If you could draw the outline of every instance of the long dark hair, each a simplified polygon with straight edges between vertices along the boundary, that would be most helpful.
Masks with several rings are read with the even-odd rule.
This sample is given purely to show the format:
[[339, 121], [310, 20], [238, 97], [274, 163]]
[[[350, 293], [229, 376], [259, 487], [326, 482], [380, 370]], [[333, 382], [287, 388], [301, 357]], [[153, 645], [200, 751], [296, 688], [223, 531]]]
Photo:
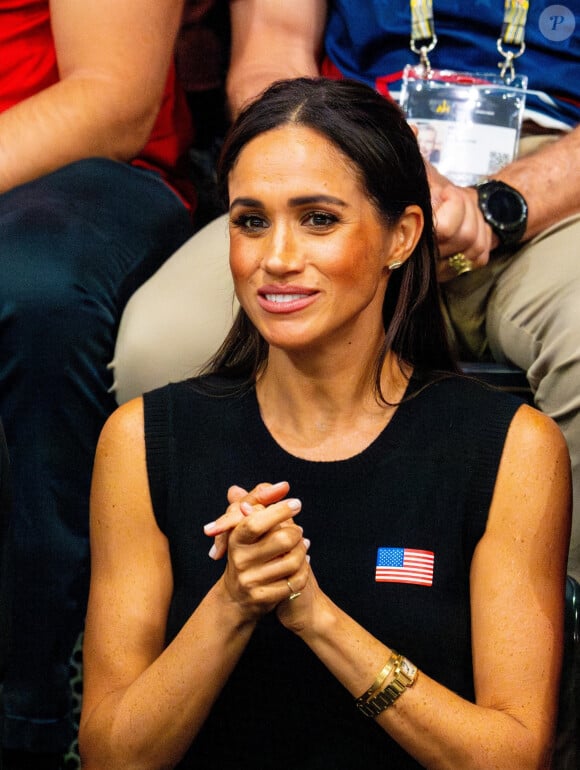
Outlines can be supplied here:
[[[417, 204], [424, 213], [424, 228], [415, 250], [403, 266], [391, 274], [383, 305], [383, 321], [386, 335], [375, 365], [375, 383], [380, 396], [380, 374], [387, 351], [392, 349], [401, 361], [412, 366], [418, 375], [431, 379], [435, 373], [456, 371], [441, 310], [435, 271], [436, 248], [430, 194], [425, 167], [415, 136], [399, 108], [366, 85], [350, 80], [335, 81], [323, 78], [298, 78], [275, 83], [241, 113], [226, 137], [218, 167], [218, 181], [224, 202], [228, 203], [228, 176], [244, 147], [255, 137], [273, 129], [290, 124], [311, 128], [327, 138], [351, 161], [360, 174], [360, 181], [378, 212], [388, 226], [394, 226], [409, 204]], [[223, 344], [206, 368], [204, 372], [244, 379], [249, 385], [267, 363], [268, 345], [241, 308], [232, 328]]]

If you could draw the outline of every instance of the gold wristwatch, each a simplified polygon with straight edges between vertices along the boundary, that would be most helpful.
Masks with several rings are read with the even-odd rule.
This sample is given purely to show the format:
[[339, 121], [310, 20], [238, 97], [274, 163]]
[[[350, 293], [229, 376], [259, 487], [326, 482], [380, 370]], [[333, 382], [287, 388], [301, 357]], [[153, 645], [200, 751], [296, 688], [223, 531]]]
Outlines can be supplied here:
[[374, 718], [384, 710], [393, 704], [402, 693], [409, 687], [413, 685], [417, 677], [418, 671], [417, 667], [406, 658], [399, 654], [395, 668], [394, 677], [390, 683], [382, 690], [378, 694], [364, 702], [357, 702], [357, 708], [367, 717]]

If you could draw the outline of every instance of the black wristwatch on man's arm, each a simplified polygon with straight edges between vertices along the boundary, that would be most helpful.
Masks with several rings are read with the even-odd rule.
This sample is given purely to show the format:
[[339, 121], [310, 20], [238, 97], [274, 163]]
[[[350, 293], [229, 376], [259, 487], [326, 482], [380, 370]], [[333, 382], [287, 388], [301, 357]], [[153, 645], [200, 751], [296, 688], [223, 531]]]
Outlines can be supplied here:
[[478, 195], [478, 204], [484, 218], [500, 241], [500, 246], [509, 247], [517, 245], [521, 240], [526, 230], [528, 213], [528, 207], [525, 199], [518, 190], [503, 182], [494, 179], [481, 182], [474, 186]]

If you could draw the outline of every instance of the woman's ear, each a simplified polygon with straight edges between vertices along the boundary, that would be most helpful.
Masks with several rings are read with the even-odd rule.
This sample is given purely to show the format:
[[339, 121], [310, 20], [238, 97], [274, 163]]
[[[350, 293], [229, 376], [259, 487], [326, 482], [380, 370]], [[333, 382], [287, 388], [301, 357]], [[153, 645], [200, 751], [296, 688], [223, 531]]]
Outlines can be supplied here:
[[406, 261], [413, 252], [423, 232], [424, 220], [422, 209], [417, 205], [409, 205], [405, 210], [392, 230], [392, 240], [391, 251], [389, 259], [389, 265], [396, 262], [400, 264]]

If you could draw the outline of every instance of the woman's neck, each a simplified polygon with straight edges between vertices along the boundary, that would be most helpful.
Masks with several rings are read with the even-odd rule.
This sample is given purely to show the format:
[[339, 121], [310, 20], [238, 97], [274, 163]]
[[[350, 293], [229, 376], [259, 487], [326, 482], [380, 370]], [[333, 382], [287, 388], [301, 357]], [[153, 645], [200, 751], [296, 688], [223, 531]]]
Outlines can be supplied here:
[[394, 354], [388, 352], [381, 373], [381, 389], [387, 404], [379, 398], [376, 390], [373, 360], [363, 367], [355, 352], [348, 361], [328, 360], [314, 363], [309, 357], [308, 367], [303, 366], [298, 358], [272, 350], [266, 368], [255, 386], [262, 417], [267, 428], [278, 443], [289, 452], [305, 459], [324, 461], [345, 459], [359, 453], [372, 443], [389, 422], [406, 390], [410, 372], [402, 367]]

